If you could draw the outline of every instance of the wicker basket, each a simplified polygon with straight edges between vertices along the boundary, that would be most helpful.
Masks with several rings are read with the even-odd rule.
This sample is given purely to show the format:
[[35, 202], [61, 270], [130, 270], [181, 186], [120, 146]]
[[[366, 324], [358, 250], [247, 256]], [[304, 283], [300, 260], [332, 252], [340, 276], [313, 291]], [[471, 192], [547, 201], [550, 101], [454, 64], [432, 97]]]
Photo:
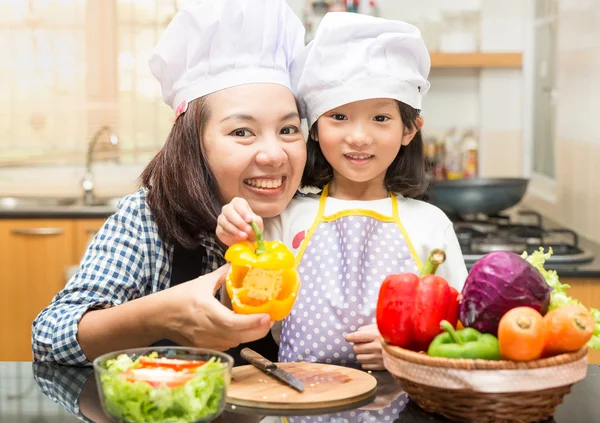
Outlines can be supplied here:
[[587, 347], [576, 352], [528, 362], [474, 360], [470, 359], [449, 359], [430, 356], [389, 345], [382, 340], [384, 364], [388, 371], [395, 376], [411, 399], [427, 412], [440, 414], [450, 419], [463, 422], [492, 423], [529, 423], [542, 421], [552, 416], [557, 406], [563, 401], [563, 397], [570, 392], [572, 385], [585, 377], [587, 370]]

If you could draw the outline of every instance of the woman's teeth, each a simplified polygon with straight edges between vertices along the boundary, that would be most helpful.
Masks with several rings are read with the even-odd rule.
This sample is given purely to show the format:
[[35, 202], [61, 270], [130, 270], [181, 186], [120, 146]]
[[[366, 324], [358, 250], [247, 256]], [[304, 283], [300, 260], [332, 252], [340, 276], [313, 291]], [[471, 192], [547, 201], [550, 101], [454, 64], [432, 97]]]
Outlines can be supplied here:
[[277, 188], [281, 186], [283, 182], [283, 178], [276, 179], [248, 179], [244, 180], [244, 183], [250, 186], [257, 188], [263, 188], [272, 189]]

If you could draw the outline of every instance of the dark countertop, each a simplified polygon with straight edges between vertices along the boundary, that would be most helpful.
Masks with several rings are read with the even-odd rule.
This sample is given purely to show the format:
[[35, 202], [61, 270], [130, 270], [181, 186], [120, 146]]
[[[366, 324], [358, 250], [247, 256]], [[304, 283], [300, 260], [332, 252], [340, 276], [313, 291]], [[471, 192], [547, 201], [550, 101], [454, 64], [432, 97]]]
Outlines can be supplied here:
[[[0, 362], [0, 421], [4, 423], [29, 423], [34, 422], [55, 423], [65, 423], [83, 421], [110, 422], [101, 409], [92, 368], [72, 367], [41, 363]], [[600, 370], [597, 365], [589, 365], [587, 377], [573, 387], [571, 394], [567, 395], [553, 417], [546, 423], [589, 423], [597, 420], [600, 413]], [[385, 406], [392, 401], [400, 401], [400, 411], [387, 421], [395, 423], [450, 422], [447, 419], [426, 413], [409, 400], [392, 380], [388, 385], [395, 385], [393, 390], [387, 385], [389, 374], [382, 372], [378, 380], [383, 381], [378, 387], [378, 395], [373, 402], [364, 407], [377, 409]], [[227, 411], [214, 422], [227, 423], [284, 423], [285, 419], [274, 416], [258, 416]], [[356, 412], [344, 412], [345, 418], [334, 420], [340, 423], [350, 423], [366, 421], [357, 408]], [[334, 421], [322, 415], [309, 421]]]
[[113, 206], [81, 206], [76, 206], [39, 207], [32, 207], [24, 208], [22, 207], [13, 209], [9, 208], [0, 208], [0, 219], [72, 219], [87, 218], [91, 219], [96, 218], [106, 218], [115, 213], [117, 209]]
[[[600, 284], [600, 245], [579, 237], [578, 244], [580, 248], [591, 254], [594, 258], [591, 262], [582, 264], [555, 264], [557, 265], [547, 264], [544, 267], [548, 270], [556, 270], [560, 278], [582, 278], [597, 279]], [[468, 270], [470, 270], [473, 264], [467, 263]]]
[[593, 261], [586, 264], [570, 266], [556, 266], [555, 269], [560, 277], [594, 278], [598, 278], [600, 283], [600, 245], [579, 237], [579, 247], [588, 252], [594, 257]]
[[[577, 233], [577, 243], [578, 247], [593, 256], [593, 260], [589, 263], [573, 264], [545, 264], [546, 270], [556, 270], [560, 278], [584, 278], [597, 279], [600, 284], [600, 245], [585, 238]], [[559, 224], [542, 214], [543, 223], [543, 227], [551, 229], [560, 228], [564, 228], [564, 225]], [[469, 271], [473, 264], [467, 263], [467, 267]], [[567, 234], [565, 241], [572, 241]]]
[[[556, 270], [560, 278], [581, 278], [598, 279], [598, 283], [600, 283], [600, 255], [594, 254], [595, 258], [591, 263], [576, 265], [578, 264], [570, 265], [544, 266], [548, 270]], [[472, 266], [467, 266], [467, 269], [470, 270]]]

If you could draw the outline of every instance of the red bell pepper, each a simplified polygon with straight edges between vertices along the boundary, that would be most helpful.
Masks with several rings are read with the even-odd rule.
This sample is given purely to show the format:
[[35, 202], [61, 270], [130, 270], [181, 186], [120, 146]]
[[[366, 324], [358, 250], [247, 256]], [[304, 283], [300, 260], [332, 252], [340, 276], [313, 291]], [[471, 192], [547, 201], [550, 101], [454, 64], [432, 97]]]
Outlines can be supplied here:
[[433, 274], [439, 265], [445, 261], [445, 255], [444, 251], [437, 249], [432, 251], [419, 276], [412, 273], [397, 274], [389, 275], [382, 283], [379, 294], [376, 312], [376, 318], [379, 332], [385, 341], [389, 344], [417, 351], [427, 350], [428, 345], [441, 331], [440, 324], [442, 320], [447, 320], [455, 327], [458, 319], [458, 291], [449, 285], [446, 280]]

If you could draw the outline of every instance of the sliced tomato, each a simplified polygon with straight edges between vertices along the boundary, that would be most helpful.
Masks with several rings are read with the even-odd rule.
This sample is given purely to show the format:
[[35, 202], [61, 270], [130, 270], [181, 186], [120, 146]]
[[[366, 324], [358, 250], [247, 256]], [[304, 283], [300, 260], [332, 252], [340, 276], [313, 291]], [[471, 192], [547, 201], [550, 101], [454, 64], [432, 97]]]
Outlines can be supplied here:
[[167, 386], [171, 388], [179, 386], [184, 384], [194, 376], [193, 373], [187, 372], [177, 372], [169, 369], [151, 368], [136, 368], [138, 369], [129, 370], [123, 373], [123, 376], [130, 382], [144, 382], [149, 384], [153, 387]]
[[139, 363], [141, 368], [165, 368], [172, 369], [176, 371], [193, 370], [205, 364], [205, 361], [190, 360], [170, 359], [162, 357], [164, 358], [140, 358]]

